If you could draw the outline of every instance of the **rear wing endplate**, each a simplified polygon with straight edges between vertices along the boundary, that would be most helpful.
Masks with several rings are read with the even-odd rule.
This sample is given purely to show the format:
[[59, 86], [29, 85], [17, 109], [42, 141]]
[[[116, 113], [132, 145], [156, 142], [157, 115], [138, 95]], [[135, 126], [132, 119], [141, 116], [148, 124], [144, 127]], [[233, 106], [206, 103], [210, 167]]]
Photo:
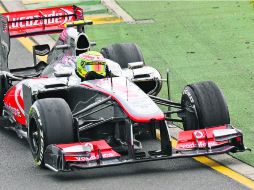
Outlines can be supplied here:
[[76, 6], [60, 6], [62, 7], [46, 8], [34, 10], [27, 10], [14, 12], [2, 13], [3, 16], [7, 17], [8, 21], [9, 31], [10, 37], [20, 37], [37, 35], [55, 33], [61, 32], [65, 28], [64, 24], [68, 22], [72, 22], [78, 20], [83, 20], [83, 10]]
[[0, 40], [1, 44], [0, 49], [0, 71], [8, 71], [8, 57], [10, 49], [10, 40], [9, 36], [8, 23], [7, 18], [3, 16], [0, 13]]

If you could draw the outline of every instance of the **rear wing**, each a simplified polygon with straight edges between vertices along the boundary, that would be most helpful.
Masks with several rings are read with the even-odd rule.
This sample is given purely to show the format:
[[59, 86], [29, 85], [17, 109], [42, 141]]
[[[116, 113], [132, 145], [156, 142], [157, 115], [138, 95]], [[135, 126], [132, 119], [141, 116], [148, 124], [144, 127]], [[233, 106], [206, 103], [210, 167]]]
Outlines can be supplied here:
[[34, 10], [28, 10], [13, 12], [3, 13], [2, 15], [6, 17], [8, 20], [9, 31], [10, 37], [20, 37], [38, 35], [54, 33], [60, 32], [65, 28], [64, 24], [68, 22], [72, 22], [78, 20], [83, 20], [83, 10], [76, 6], [60, 6], [62, 7], [46, 8]]

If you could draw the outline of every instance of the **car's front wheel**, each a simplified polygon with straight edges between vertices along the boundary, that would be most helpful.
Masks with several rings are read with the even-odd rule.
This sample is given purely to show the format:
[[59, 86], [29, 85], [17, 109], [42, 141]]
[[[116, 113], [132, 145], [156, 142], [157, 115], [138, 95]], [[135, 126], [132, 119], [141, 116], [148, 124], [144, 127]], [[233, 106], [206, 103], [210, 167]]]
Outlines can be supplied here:
[[182, 117], [184, 130], [192, 130], [201, 129], [228, 124], [230, 123], [230, 119], [227, 105], [223, 95], [219, 88], [214, 82], [210, 81], [207, 81], [188, 85], [184, 88], [181, 101], [182, 106], [184, 109], [184, 113]]
[[74, 133], [72, 115], [70, 108], [67, 103], [63, 99], [59, 98], [47, 98], [45, 99], [41, 99], [36, 101], [32, 106], [29, 113], [28, 141], [30, 146], [31, 151], [35, 162], [37, 166], [44, 167], [44, 152], [47, 146], [51, 144], [55, 144], [68, 143], [74, 142]]

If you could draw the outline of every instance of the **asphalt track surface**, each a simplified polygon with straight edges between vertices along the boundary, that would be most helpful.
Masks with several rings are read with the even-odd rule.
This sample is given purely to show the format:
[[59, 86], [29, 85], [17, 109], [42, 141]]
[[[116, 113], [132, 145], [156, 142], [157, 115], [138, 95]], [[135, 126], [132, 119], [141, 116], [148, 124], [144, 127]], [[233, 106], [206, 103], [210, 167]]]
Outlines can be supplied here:
[[[57, 173], [44, 169], [40, 169], [34, 166], [33, 160], [29, 148], [28, 144], [25, 139], [19, 139], [14, 132], [6, 130], [1, 127], [0, 132], [0, 190], [19, 189], [19, 190], [36, 189], [109, 189], [113, 190], [126, 189], [143, 189], [148, 190], [153, 189], [207, 189], [233, 189], [247, 189], [246, 187], [223, 175], [197, 162], [190, 158], [137, 164], [116, 167], [78, 171], [70, 173]], [[32, 56], [17, 40], [12, 40], [12, 44], [10, 56], [10, 67], [18, 67], [26, 65], [31, 65], [32, 61]]]

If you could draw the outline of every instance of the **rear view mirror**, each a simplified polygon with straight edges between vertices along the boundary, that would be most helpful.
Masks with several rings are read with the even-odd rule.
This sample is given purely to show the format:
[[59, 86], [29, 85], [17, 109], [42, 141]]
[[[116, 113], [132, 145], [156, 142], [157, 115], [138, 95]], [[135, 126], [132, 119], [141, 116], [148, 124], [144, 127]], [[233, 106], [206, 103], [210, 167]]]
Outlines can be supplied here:
[[72, 71], [58, 71], [54, 72], [55, 77], [70, 77], [72, 75]]
[[97, 45], [96, 42], [92, 41], [94, 42], [90, 42], [90, 46], [96, 46]]
[[37, 45], [33, 46], [33, 50], [35, 55], [42, 56], [49, 54], [50, 50], [50, 48], [48, 44], [45, 44], [41, 45]]
[[37, 45], [33, 46], [33, 54], [34, 66], [37, 64], [36, 55], [40, 56], [44, 56], [48, 54], [49, 54], [50, 50], [50, 46], [48, 44], [45, 44], [41, 45]]
[[129, 69], [133, 69], [142, 68], [144, 66], [144, 62], [140, 61], [142, 62], [134, 62], [128, 63], [128, 67]]

